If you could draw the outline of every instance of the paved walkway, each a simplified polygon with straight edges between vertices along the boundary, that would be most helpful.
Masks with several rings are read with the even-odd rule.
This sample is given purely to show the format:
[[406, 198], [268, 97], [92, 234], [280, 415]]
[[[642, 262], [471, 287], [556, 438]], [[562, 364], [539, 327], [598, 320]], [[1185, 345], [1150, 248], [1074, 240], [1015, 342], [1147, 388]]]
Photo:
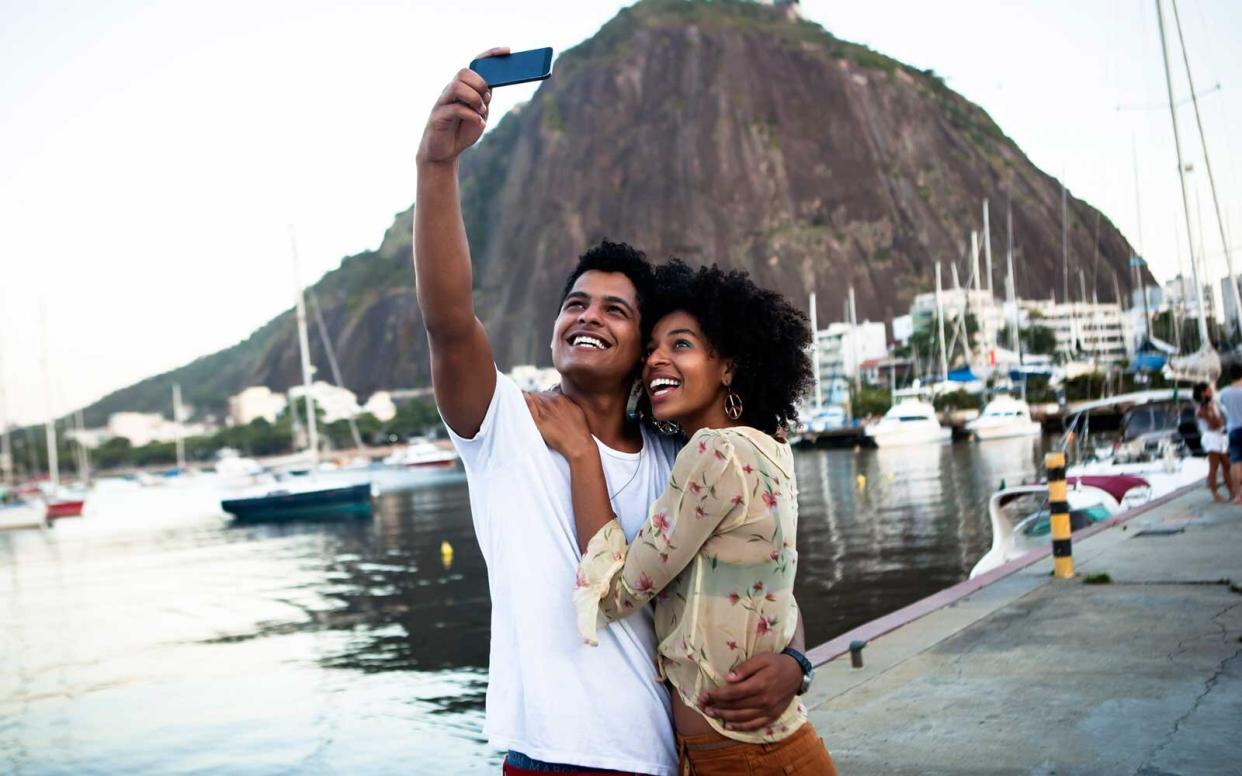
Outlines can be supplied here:
[[[843, 776], [862, 774], [1089, 774], [1183, 775], [1242, 774], [1242, 507], [1214, 504], [1205, 491], [1195, 491], [1074, 545], [1077, 579], [1052, 579], [1048, 558], [874, 641], [864, 649], [865, 667], [852, 670], [848, 655], [821, 666], [808, 700], [812, 720], [826, 741]], [[1110, 584], [1084, 584], [1085, 575], [1108, 573]]]

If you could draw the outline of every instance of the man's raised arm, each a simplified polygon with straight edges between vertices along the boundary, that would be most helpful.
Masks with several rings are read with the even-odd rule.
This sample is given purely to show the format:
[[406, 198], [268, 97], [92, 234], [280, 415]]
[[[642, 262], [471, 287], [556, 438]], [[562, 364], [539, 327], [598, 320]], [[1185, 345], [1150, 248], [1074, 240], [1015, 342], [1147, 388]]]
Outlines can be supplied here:
[[[495, 362], [485, 330], [475, 314], [472, 295], [472, 271], [468, 243], [460, 206], [457, 163], [461, 153], [480, 139], [486, 124], [491, 93], [482, 77], [468, 69], [462, 69], [444, 90], [430, 114], [417, 154], [417, 193], [414, 222], [414, 258], [417, 298], [428, 337], [435, 397], [444, 421], [456, 433], [468, 438], [477, 434], [495, 389]], [[508, 53], [508, 49], [497, 47], [479, 56], [487, 56]]]

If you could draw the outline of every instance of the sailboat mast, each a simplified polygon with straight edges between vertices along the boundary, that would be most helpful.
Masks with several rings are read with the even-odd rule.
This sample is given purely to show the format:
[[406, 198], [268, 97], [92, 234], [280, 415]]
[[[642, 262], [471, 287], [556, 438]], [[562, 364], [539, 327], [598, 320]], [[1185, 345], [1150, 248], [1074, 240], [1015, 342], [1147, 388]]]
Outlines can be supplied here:
[[312, 466], [316, 468], [319, 462], [318, 435], [312, 386], [308, 336], [304, 295], [300, 281], [298, 256], [295, 237], [291, 226], [290, 231], [296, 298], [296, 314], [299, 342], [301, 369], [305, 394], [309, 450]]
[[46, 409], [45, 436], [47, 447], [49, 482], [53, 492], [59, 487], [59, 467], [53, 403], [52, 398], [52, 383], [50, 373], [46, 316], [45, 306], [41, 300], [40, 305], [40, 316], [42, 347], [42, 363], [44, 375]]
[[1019, 366], [1022, 362], [1019, 326], [1020, 322], [1017, 304], [1013, 262], [1012, 202], [1008, 199], [1006, 224], [1007, 244], [1006, 254], [1007, 268], [1006, 286], [1007, 300], [1011, 306], [1012, 313], [1011, 344], [1012, 349], [1018, 356]]
[[860, 373], [858, 353], [858, 329], [856, 311], [855, 289], [851, 284], [848, 293], [849, 316], [851, 345], [851, 355], [855, 394], [860, 390]]
[[175, 438], [177, 465], [179, 470], [184, 470], [186, 465], [185, 458], [185, 447], [182, 429], [182, 415], [181, 392], [180, 386], [177, 382], [173, 384], [173, 418], [175, 433]]
[[818, 342], [817, 307], [816, 294], [813, 290], [809, 295], [810, 326], [812, 335], [811, 354], [815, 389], [814, 400], [814, 406], [817, 411], [822, 410], [822, 391], [821, 368], [819, 356]]
[[0, 341], [0, 470], [1, 482], [7, 487], [13, 487], [13, 472], [14, 464], [13, 460], [9, 426], [5, 373], [2, 358], [3, 343]]
[[1069, 285], [1068, 233], [1067, 216], [1067, 198], [1064, 182], [1061, 183], [1061, 215], [1062, 237], [1062, 270], [1063, 300], [1066, 304], [1070, 304]]
[[1214, 178], [1192, 76], [1187, 50], [1184, 39], [1176, 0], [1172, 0], [1173, 13], [1183, 56], [1199, 136], [1221, 238], [1229, 276], [1229, 285], [1235, 308], [1235, 320], [1242, 331], [1242, 295], [1239, 290], [1238, 279], [1232, 261], [1232, 249], [1225, 231], [1225, 221], [1222, 216]]
[[993, 293], [993, 270], [990, 229], [989, 222], [989, 204], [986, 197], [983, 202], [983, 216], [984, 246], [986, 277], [986, 289], [990, 295]]
[[1211, 346], [1206, 320], [1200, 280], [1195, 256], [1188, 195], [1185, 178], [1185, 172], [1170, 67], [1161, 0], [1155, 0], [1167, 91], [1178, 165], [1179, 181], [1183, 204], [1188, 242], [1190, 249], [1190, 263], [1198, 310], [1198, 319], [1201, 348], [1210, 348]]
[[941, 368], [941, 381], [947, 381], [948, 363], [945, 336], [944, 316], [942, 294], [941, 263], [936, 261], [935, 270], [936, 290], [935, 297], [938, 326], [938, 334]]

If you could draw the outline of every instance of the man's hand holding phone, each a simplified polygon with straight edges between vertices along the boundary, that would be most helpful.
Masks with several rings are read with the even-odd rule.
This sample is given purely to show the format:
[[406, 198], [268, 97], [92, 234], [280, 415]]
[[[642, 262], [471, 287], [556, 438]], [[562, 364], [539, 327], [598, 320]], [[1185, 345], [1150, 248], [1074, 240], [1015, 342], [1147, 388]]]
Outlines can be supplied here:
[[[416, 158], [417, 164], [452, 164], [462, 152], [478, 141], [486, 127], [491, 91], [483, 77], [469, 69], [461, 69], [443, 91], [432, 110], [422, 138]], [[506, 55], [510, 52], [506, 46], [484, 51], [478, 58]]]

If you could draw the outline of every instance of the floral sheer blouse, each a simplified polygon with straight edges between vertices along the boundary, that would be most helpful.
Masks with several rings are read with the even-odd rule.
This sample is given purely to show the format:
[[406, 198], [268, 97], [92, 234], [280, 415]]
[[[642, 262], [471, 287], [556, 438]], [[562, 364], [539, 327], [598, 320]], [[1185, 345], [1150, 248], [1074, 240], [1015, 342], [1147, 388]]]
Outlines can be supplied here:
[[[686, 705], [695, 709], [700, 691], [722, 686], [729, 671], [756, 654], [779, 652], [789, 645], [799, 616], [793, 594], [796, 560], [797, 495], [790, 447], [753, 428], [700, 429], [677, 456], [667, 488], [651, 507], [648, 519], [629, 546], [617, 521], [606, 524], [591, 540], [579, 567], [574, 597], [580, 632], [587, 644], [595, 644], [597, 629], [639, 610], [653, 599], [659, 680], [669, 680]], [[718, 720], [707, 718], [714, 729], [732, 739], [757, 743], [777, 742], [796, 731], [806, 720], [806, 711], [796, 697], [778, 720], [761, 731], [742, 732], [724, 729]]]

